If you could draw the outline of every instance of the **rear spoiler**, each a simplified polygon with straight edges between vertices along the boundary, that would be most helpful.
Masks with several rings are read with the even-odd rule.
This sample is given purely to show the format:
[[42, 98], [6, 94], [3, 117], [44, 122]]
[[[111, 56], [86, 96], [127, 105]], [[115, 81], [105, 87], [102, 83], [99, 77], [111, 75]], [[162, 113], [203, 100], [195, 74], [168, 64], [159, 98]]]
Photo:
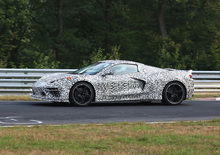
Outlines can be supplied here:
[[169, 71], [173, 71], [177, 69], [167, 68], [163, 68]]
[[[190, 77], [191, 79], [192, 77], [192, 70], [179, 70], [180, 71], [186, 72], [186, 76]], [[165, 68], [166, 70], [171, 71], [178, 71], [177, 69], [167, 68]]]
[[[167, 68], [163, 68], [169, 71], [174, 71], [179, 69]], [[189, 73], [190, 74], [192, 74], [192, 70], [178, 70], [181, 71], [185, 71]]]
[[192, 70], [188, 70], [188, 73], [192, 74]]

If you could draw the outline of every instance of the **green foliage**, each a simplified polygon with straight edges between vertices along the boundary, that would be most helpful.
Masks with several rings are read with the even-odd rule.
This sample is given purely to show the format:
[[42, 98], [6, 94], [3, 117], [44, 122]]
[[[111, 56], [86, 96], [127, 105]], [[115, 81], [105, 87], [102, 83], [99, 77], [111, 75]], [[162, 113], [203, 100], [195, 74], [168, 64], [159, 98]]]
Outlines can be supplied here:
[[54, 53], [51, 51], [47, 53], [49, 54], [47, 55], [46, 55], [42, 53], [38, 53], [38, 59], [34, 61], [34, 68], [41, 68], [39, 69], [44, 68], [49, 68], [53, 69], [54, 68], [58, 68], [59, 64], [59, 63], [58, 61], [54, 61], [55, 59]]
[[171, 40], [167, 39], [166, 40], [162, 40], [161, 49], [159, 51], [159, 63], [161, 67], [166, 68], [186, 69], [186, 64], [184, 63], [188, 60], [187, 59], [191, 60], [190, 59], [189, 57], [185, 55], [186, 56], [181, 56], [180, 49], [181, 49], [181, 45]]
[[[205, 70], [220, 70], [220, 1], [208, 0], [172, 0], [168, 1], [150, 0], [146, 1], [140, 0], [97, 0], [93, 0], [89, 1], [85, 0], [76, 1], [56, 0], [0, 0], [0, 67], [51, 68], [78, 68], [82, 65], [90, 64], [99, 60], [110, 59], [119, 59], [132, 60], [159, 67], [184, 69]], [[160, 31], [161, 25], [159, 21], [159, 16], [162, 2], [164, 5], [164, 22], [168, 37], [164, 38]]]
[[0, 55], [2, 55], [7, 58], [8, 62], [5, 66], [10, 67], [19, 67], [19, 63], [23, 63], [18, 61], [19, 60], [18, 56], [19, 52], [27, 46], [30, 41], [31, 25], [32, 25], [31, 20], [30, 8], [29, 5], [30, 5], [28, 0], [21, 0], [23, 1], [15, 0], [1, 0], [0, 3], [0, 24], [1, 22], [0, 29]]
[[83, 66], [88, 66], [86, 65], [92, 64], [98, 61], [102, 60], [106, 60], [106, 57], [103, 52], [103, 49], [100, 48], [96, 50], [92, 52], [92, 53], [89, 58], [89, 60], [83, 62]]
[[83, 66], [86, 66], [90, 64], [96, 63], [97, 61], [106, 60], [116, 60], [120, 59], [120, 56], [119, 51], [120, 47], [118, 46], [113, 46], [111, 50], [111, 52], [106, 55], [104, 53], [104, 49], [98, 48], [100, 49], [98, 49], [93, 52], [92, 53], [89, 58], [88, 60], [83, 62]]
[[119, 60], [120, 59], [120, 55], [119, 50], [120, 50], [120, 46], [114, 46], [111, 48], [111, 52], [108, 54], [107, 55], [107, 59], [112, 60]]
[[4, 59], [0, 59], [0, 68], [6, 68], [7, 64], [7, 61]]

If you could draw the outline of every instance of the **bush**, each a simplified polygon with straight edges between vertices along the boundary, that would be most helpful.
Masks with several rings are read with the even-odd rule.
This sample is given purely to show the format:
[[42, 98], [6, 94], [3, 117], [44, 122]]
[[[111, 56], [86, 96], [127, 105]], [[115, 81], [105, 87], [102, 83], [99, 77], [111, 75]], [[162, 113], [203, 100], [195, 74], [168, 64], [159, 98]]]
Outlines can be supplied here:
[[87, 61], [83, 61], [83, 66], [87, 66], [87, 65], [95, 63], [102, 60], [115, 60], [120, 59], [120, 55], [119, 50], [120, 50], [120, 46], [113, 46], [111, 50], [111, 52], [106, 55], [104, 54], [105, 50], [101, 48], [96, 49], [98, 50], [93, 51], [91, 55], [90, 55], [88, 60]]
[[59, 62], [57, 61], [55, 61], [55, 56], [53, 52], [51, 51], [50, 50], [46, 56], [44, 53], [39, 53], [38, 55], [38, 59], [34, 61], [34, 68], [38, 68], [41, 69], [45, 68], [49, 68], [53, 69], [54, 68], [58, 68], [59, 64]]
[[180, 51], [181, 47], [181, 45], [169, 39], [163, 39], [162, 42], [161, 46], [159, 50], [159, 63], [160, 67], [165, 68], [185, 69], [187, 68], [185, 62], [188, 58], [188, 56], [186, 55], [183, 56]]

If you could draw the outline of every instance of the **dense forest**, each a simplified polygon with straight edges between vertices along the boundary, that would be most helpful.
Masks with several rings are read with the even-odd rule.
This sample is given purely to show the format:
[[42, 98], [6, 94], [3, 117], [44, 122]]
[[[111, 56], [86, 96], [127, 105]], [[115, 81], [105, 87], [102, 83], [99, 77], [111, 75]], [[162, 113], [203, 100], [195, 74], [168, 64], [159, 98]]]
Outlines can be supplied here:
[[138, 61], [146, 64], [160, 67], [186, 69], [203, 70], [220, 70], [220, 0], [0, 0], [0, 68], [77, 68], [100, 59], [120, 59]]

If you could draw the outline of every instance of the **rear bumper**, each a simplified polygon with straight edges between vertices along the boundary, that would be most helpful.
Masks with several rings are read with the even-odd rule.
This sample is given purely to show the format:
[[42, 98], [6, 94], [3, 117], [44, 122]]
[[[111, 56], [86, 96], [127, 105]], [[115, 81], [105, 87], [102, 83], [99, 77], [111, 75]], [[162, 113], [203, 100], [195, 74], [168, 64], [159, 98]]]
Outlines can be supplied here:
[[195, 81], [191, 80], [189, 81], [188, 82], [187, 93], [186, 98], [192, 98], [192, 97], [194, 93], [194, 82]]

